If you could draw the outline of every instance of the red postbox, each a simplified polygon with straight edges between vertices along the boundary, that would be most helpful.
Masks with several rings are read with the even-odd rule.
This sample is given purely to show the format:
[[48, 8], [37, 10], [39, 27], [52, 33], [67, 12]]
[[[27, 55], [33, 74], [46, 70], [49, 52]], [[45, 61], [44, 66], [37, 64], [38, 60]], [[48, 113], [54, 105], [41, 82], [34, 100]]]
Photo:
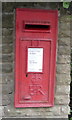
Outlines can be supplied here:
[[15, 107], [50, 107], [54, 105], [54, 97], [55, 79], [56, 61], [56, 47], [57, 37], [58, 15], [57, 10], [43, 10], [31, 9], [17, 8], [16, 11], [16, 33], [15, 60]]

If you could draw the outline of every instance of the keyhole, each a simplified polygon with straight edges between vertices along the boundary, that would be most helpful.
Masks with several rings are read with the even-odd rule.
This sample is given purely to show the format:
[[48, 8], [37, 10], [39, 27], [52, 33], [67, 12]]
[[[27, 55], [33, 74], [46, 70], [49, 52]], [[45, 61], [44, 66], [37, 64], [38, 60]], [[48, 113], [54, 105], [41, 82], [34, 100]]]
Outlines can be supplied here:
[[28, 74], [26, 74], [26, 77], [28, 77]]

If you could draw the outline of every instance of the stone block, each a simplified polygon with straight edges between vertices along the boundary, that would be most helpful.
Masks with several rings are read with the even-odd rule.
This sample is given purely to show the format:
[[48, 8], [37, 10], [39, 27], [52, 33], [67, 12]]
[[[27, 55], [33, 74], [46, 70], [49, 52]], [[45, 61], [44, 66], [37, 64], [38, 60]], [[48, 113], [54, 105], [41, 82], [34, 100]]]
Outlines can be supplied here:
[[67, 64], [71, 62], [71, 56], [69, 55], [57, 55], [57, 63], [66, 64]]
[[70, 51], [70, 46], [58, 46], [58, 54], [61, 55], [70, 55], [71, 49]]
[[70, 73], [70, 64], [57, 64], [57, 73], [60, 73], [65, 74], [63, 73], [68, 74]]
[[68, 105], [64, 106], [63, 104], [60, 109], [61, 113], [61, 115], [65, 115], [63, 114], [67, 115], [70, 114], [70, 109]]
[[6, 84], [10, 81], [14, 81], [14, 74], [12, 73], [5, 73], [1, 75], [0, 73], [0, 84]]
[[3, 14], [2, 17], [2, 27], [5, 28], [13, 28], [13, 14]]
[[2, 11], [4, 12], [8, 12], [12, 11], [15, 3], [11, 2], [6, 2], [3, 0], [2, 7]]
[[0, 36], [0, 46], [2, 43], [2, 36]]
[[43, 118], [50, 116], [60, 116], [60, 107], [58, 106], [51, 108], [41, 108], [41, 110], [38, 108], [30, 108], [20, 109], [16, 109], [12, 106], [8, 105], [9, 106], [5, 107], [4, 112], [6, 116], [7, 114], [8, 118], [10, 116], [15, 117], [13, 116], [22, 117], [38, 117], [36, 118], [41, 117], [45, 117]]
[[[7, 115], [10, 116], [16, 116], [14, 115], [21, 117], [33, 117], [34, 115], [34, 117], [38, 116], [42, 116], [41, 117], [45, 115], [45, 111], [46, 111], [43, 107], [41, 110], [38, 108], [32, 108], [34, 109], [30, 108], [20, 109], [15, 109], [12, 104], [12, 106], [10, 105], [8, 105], [7, 108], [9, 109], [6, 109]], [[14, 112], [15, 110], [15, 114]], [[44, 114], [43, 115], [43, 113], [44, 113]], [[46, 112], [46, 114], [47, 114], [47, 113]], [[51, 112], [51, 114], [52, 114], [52, 113]]]
[[8, 44], [13, 44], [14, 40], [12, 35], [10, 36], [2, 36], [2, 44], [5, 44], [3, 45]]
[[2, 46], [2, 54], [9, 54], [13, 52], [13, 44], [6, 44]]
[[8, 94], [8, 95], [13, 93], [14, 91], [14, 83], [11, 81], [6, 84], [2, 84], [2, 94], [4, 95]]
[[[10, 106], [14, 106], [14, 93], [15, 95], [14, 91], [10, 93], [9, 92], [8, 97], [10, 101]], [[13, 86], [13, 88], [14, 88], [14, 87]]]
[[48, 108], [48, 112], [52, 112], [54, 116], [60, 116], [60, 106], [56, 105], [54, 107], [50, 108]]
[[68, 32], [69, 34], [70, 30], [70, 21], [64, 22], [66, 21], [60, 21], [59, 26], [60, 32]]
[[0, 63], [2, 63], [2, 54], [0, 54]]
[[57, 85], [55, 89], [55, 93], [56, 97], [58, 95], [69, 95], [70, 93], [70, 85]]
[[2, 94], [2, 98], [2, 102], [1, 102], [3, 106], [5, 106], [10, 105], [11, 107], [11, 105], [14, 106], [14, 86], [12, 82], [10, 80], [10, 84], [9, 82], [6, 84], [2, 84], [2, 93], [1, 92], [0, 94]]
[[16, 0], [11, 0], [13, 1], [9, 0], [1, 0], [1, 1], [6, 3], [7, 2], [16, 2]]
[[13, 64], [9, 63], [3, 63], [2, 65], [2, 71], [1, 69], [0, 67], [0, 72], [1, 70], [3, 74], [4, 73], [11, 73], [13, 70]]
[[68, 36], [70, 39], [70, 29], [66, 30], [61, 30], [60, 33], [60, 37], [64, 37], [66, 39]]
[[[20, 109], [18, 112], [16, 111], [18, 113], [17, 116], [22, 117], [32, 117], [30, 118], [34, 117], [39, 118], [37, 117], [46, 118], [50, 116], [53, 116], [54, 115], [53, 112], [47, 112], [46, 109], [42, 108], [44, 110], [40, 111], [39, 112], [38, 108], [33, 109], [32, 108], [28, 109], [27, 110], [25, 109], [24, 111], [20, 111]], [[58, 114], [59, 116], [59, 113]], [[57, 114], [56, 113], [56, 115], [57, 115]]]
[[3, 112], [4, 108], [3, 106], [0, 106], [0, 117], [4, 116], [4, 110]]
[[3, 45], [8, 44], [9, 44], [9, 45], [14, 43], [14, 39], [13, 36], [2, 36], [2, 43]]
[[0, 95], [0, 106], [2, 106], [2, 92]]
[[65, 23], [70, 22], [71, 17], [69, 16], [71, 15], [66, 15], [66, 14], [60, 17], [60, 22], [64, 22]]
[[[0, 25], [0, 36], [2, 36], [2, 25]], [[0, 20], [0, 24], [3, 24], [1, 22], [1, 18]], [[0, 17], [1, 17], [1, 16], [0, 15]]]
[[60, 46], [70, 46], [70, 37], [65, 37], [67, 38], [63, 37], [60, 36], [58, 40], [59, 47]]
[[34, 7], [34, 2], [28, 2], [20, 1], [16, 1], [15, 8], [19, 7], [26, 8], [30, 8]]
[[[8, 105], [4, 107], [4, 115], [8, 117], [19, 117], [21, 113], [21, 110], [23, 109], [15, 109], [14, 106]], [[25, 114], [25, 111], [24, 113], [25, 110], [23, 110], [23, 114]], [[27, 117], [25, 115], [22, 116]]]
[[60, 32], [59, 30], [59, 34], [58, 37], [61, 38], [65, 38], [65, 39], [69, 37], [70, 39], [70, 31], [62, 32], [63, 31]]
[[2, 82], [2, 73], [0, 73], [0, 85]]
[[[21, 1], [17, 1], [17, 2], [14, 0], [12, 0], [16, 2], [15, 3], [11, 2], [6, 2], [1, 5], [3, 6], [2, 9], [3, 13], [6, 12], [10, 13], [11, 12], [12, 13], [15, 8], [20, 7], [24, 7], [22, 8], [26, 7], [29, 8], [34, 7], [34, 3], [32, 2], [26, 2], [22, 1], [21, 3]], [[11, 0], [9, 0], [9, 1], [10, 1]]]
[[68, 105], [70, 101], [69, 99], [69, 95], [58, 95], [56, 96], [55, 97], [55, 105]]
[[0, 45], [0, 54], [2, 54], [2, 45]]
[[5, 106], [9, 105], [10, 103], [9, 97], [6, 95], [2, 95], [2, 105]]
[[4, 37], [8, 36], [12, 36], [13, 34], [13, 29], [11, 29], [3, 28], [2, 31], [2, 36], [6, 36]]
[[68, 74], [69, 73], [65, 74], [56, 74], [56, 84], [59, 85], [70, 85], [71, 80], [70, 73]]
[[2, 84], [0, 84], [0, 106], [2, 106]]
[[[72, 49], [72, 41], [71, 41], [72, 40], [72, 37], [71, 37], [71, 39], [70, 39], [70, 44]], [[71, 35], [72, 36], [72, 35]]]
[[2, 62], [7, 62], [9, 63], [13, 62], [13, 54], [3, 54], [2, 57]]

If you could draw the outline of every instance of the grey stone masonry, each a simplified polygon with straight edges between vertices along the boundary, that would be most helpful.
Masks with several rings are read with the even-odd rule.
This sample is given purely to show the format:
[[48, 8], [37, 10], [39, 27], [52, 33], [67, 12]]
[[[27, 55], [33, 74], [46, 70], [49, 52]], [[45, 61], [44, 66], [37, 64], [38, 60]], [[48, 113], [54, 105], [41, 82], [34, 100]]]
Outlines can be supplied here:
[[[70, 35], [70, 19], [72, 19], [70, 15], [61, 13], [59, 13], [59, 27], [58, 29], [59, 31], [57, 44], [58, 44], [57, 50], [57, 54], [56, 71], [56, 77], [55, 94], [55, 98], [54, 107], [48, 108], [21, 108], [16, 109], [14, 106], [14, 88], [15, 84], [14, 75], [14, 53], [15, 39], [14, 32], [15, 24], [14, 18], [15, 12], [15, 8], [26, 8], [51, 9], [57, 9], [57, 3], [46, 3], [38, 2], [40, 3], [33, 2], [29, 3], [24, 3], [18, 2], [20, 3], [14, 2], [3, 2], [2, 5], [2, 45], [0, 42], [0, 47], [1, 45], [2, 47], [2, 57], [1, 56], [1, 51], [0, 54], [0, 59], [2, 58], [2, 77], [2, 81], [0, 81], [0, 87], [2, 84], [2, 107], [0, 104], [0, 111], [3, 110], [3, 117], [37, 117], [35, 118], [41, 117], [45, 118], [49, 117], [53, 118], [56, 117], [63, 118], [61, 117], [66, 118], [68, 117], [69, 109], [69, 104], [70, 84], [70, 80], [71, 82], [70, 73]], [[1, 72], [1, 68], [0, 70]], [[1, 47], [0, 48], [1, 50]]]

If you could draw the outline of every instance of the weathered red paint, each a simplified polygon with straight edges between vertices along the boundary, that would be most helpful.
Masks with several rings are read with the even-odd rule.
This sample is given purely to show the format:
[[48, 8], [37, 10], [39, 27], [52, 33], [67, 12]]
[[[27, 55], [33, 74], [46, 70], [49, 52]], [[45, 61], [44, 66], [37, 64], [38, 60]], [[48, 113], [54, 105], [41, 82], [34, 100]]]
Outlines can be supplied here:
[[[15, 59], [15, 107], [50, 107], [54, 105], [54, 96], [55, 80], [56, 62], [56, 49], [57, 35], [58, 19], [58, 15], [57, 10], [43, 10], [31, 9], [17, 8], [16, 11], [16, 34]], [[27, 68], [28, 64], [28, 48], [42, 48], [43, 50], [43, 61], [42, 72], [28, 72]]]

